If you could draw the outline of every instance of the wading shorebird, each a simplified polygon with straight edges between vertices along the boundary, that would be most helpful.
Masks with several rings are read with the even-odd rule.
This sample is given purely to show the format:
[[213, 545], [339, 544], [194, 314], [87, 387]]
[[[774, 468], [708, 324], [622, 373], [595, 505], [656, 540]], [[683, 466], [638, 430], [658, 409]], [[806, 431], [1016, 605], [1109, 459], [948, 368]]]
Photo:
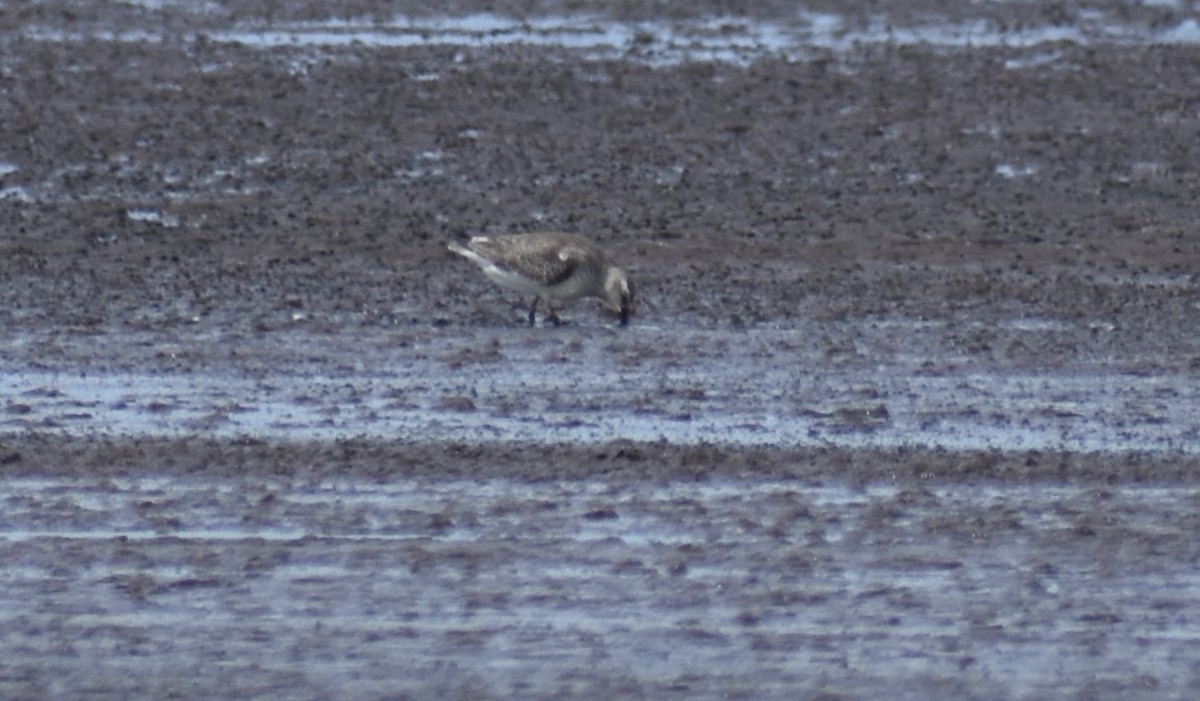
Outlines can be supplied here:
[[582, 236], [560, 233], [529, 233], [513, 235], [472, 237], [465, 246], [454, 242], [448, 244], [449, 250], [476, 263], [489, 278], [501, 286], [534, 297], [528, 313], [529, 325], [534, 325], [537, 306], [540, 300], [545, 300], [548, 311], [546, 318], [556, 325], [561, 324], [553, 307], [554, 302], [568, 302], [584, 297], [595, 297], [606, 301], [609, 308], [618, 315], [622, 326], [626, 325], [633, 310], [633, 290], [624, 271], [610, 264], [602, 249]]

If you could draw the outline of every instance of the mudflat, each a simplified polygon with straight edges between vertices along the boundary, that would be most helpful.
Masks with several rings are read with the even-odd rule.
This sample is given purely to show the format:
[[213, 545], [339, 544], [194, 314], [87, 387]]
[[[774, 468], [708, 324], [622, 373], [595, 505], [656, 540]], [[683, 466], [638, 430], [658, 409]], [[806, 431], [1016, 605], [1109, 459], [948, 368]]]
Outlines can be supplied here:
[[[0, 9], [0, 124], [0, 496], [0, 696], [7, 698], [915, 698], [1189, 698], [1200, 682], [1200, 523], [1200, 297], [1195, 198], [1200, 188], [1200, 61], [1194, 19], [1177, 7], [1097, 3], [1083, 11], [1008, 3], [952, 9], [911, 1], [876, 11], [769, 3], [742, 14], [695, 2], [617, 8], [566, 3], [455, 4], [445, 15], [348, 1], [303, 9], [256, 3], [48, 3]], [[585, 301], [564, 309], [565, 326], [527, 328], [522, 305], [444, 249], [451, 238], [556, 229], [594, 237], [637, 283], [639, 311], [626, 329]]]

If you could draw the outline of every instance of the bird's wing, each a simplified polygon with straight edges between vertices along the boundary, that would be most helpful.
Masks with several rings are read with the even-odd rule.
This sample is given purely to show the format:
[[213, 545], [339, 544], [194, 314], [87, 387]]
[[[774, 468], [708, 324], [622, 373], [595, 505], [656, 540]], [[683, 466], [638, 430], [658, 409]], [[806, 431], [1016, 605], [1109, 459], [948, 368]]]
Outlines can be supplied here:
[[575, 246], [568, 245], [558, 249], [555, 254], [556, 259], [547, 269], [548, 285], [556, 285], [563, 282], [573, 274], [587, 256], [587, 252]]
[[561, 283], [572, 275], [583, 257], [583, 251], [554, 238], [525, 238], [513, 236], [479, 237], [471, 240], [470, 247], [481, 255], [489, 259], [499, 268], [521, 274], [537, 280], [544, 285], [551, 286]]

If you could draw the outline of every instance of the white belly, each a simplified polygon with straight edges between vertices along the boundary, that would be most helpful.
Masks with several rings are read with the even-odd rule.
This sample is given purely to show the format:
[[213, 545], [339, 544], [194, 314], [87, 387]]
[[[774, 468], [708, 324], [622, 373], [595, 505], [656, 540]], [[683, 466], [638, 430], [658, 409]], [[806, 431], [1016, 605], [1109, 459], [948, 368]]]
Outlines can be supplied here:
[[500, 286], [526, 294], [542, 296], [554, 296], [553, 290], [530, 279], [521, 275], [500, 268], [490, 264], [483, 267], [483, 270], [488, 277]]

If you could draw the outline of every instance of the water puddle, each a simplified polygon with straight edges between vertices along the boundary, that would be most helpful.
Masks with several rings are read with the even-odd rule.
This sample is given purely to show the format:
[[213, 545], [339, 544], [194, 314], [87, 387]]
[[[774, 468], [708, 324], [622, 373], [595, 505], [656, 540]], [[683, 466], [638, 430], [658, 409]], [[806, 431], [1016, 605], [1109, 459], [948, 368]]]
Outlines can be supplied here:
[[1197, 452], [1200, 448], [1200, 391], [1186, 377], [1169, 374], [1142, 378], [1109, 372], [1063, 373], [1008, 373], [952, 372], [929, 375], [899, 367], [808, 375], [779, 366], [746, 364], [734, 357], [703, 359], [684, 371], [614, 367], [582, 362], [546, 374], [540, 364], [515, 361], [499, 369], [480, 365], [447, 372], [441, 365], [410, 363], [405, 373], [335, 377], [285, 375], [254, 379], [221, 373], [156, 374], [144, 373], [0, 372], [0, 396], [7, 398], [0, 416], [0, 433], [38, 429], [85, 435], [260, 437], [302, 440], [364, 436], [402, 440], [473, 440], [544, 443], [596, 443], [616, 440], [745, 446], [935, 447], [965, 449]]
[[[988, 47], [1027, 48], [1065, 42], [1086, 45], [1103, 43], [1200, 45], [1200, 25], [1191, 19], [1163, 28], [1133, 25], [1099, 11], [1077, 16], [1074, 24], [1037, 26], [1001, 27], [985, 20], [954, 21], [902, 27], [882, 15], [865, 20], [834, 14], [799, 11], [791, 19], [770, 21], [729, 15], [676, 21], [625, 21], [583, 14], [538, 16], [519, 19], [491, 13], [479, 13], [460, 16], [338, 19], [226, 28], [203, 33], [207, 40], [259, 48], [358, 46], [380, 48], [448, 45], [470, 47], [526, 46], [567, 50], [597, 59], [616, 58], [665, 65], [694, 61], [746, 64], [769, 55], [800, 61], [816, 51], [848, 52], [861, 46], [880, 45], [900, 46], [919, 45], [952, 49]], [[107, 30], [84, 33], [32, 26], [23, 32], [27, 38], [43, 41], [165, 42], [178, 39], [150, 29]], [[1057, 54], [1039, 51], [1029, 59], [1010, 61], [1009, 68], [1041, 67], [1057, 61]]]

